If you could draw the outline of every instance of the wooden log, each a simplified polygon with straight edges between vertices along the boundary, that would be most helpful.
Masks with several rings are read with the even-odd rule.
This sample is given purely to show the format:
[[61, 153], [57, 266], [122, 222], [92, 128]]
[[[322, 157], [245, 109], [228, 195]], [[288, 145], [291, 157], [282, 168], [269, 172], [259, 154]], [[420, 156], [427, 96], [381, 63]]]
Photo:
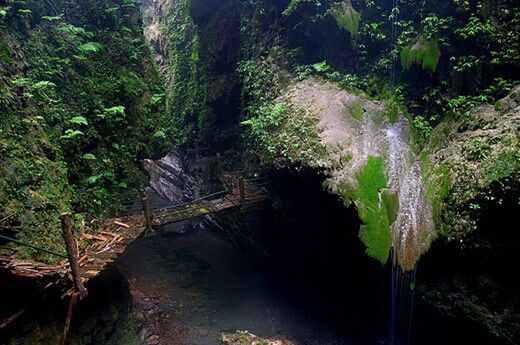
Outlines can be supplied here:
[[114, 221], [113, 223], [116, 225], [123, 227], [127, 229], [130, 228], [130, 225], [127, 224], [119, 221]]
[[75, 287], [80, 299], [85, 298], [88, 294], [85, 288], [81, 279], [78, 260], [78, 254], [77, 247], [74, 240], [72, 230], [72, 223], [68, 214], [64, 213], [60, 216], [62, 225], [63, 235], [65, 242], [71, 270]]
[[25, 313], [25, 312], [29, 309], [26, 308], [22, 309], [13, 315], [6, 319], [0, 323], [0, 330], [4, 329], [5, 328], [15, 321]]

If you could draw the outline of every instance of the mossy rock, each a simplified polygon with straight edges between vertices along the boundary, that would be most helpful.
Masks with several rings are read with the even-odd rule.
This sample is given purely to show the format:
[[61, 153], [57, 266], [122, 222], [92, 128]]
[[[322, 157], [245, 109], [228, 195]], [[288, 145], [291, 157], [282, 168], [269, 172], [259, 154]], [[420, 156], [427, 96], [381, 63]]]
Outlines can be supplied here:
[[460, 238], [475, 230], [479, 216], [479, 200], [483, 199], [494, 200], [494, 193], [502, 194], [504, 190], [497, 190], [491, 186], [499, 185], [501, 189], [513, 188], [511, 183], [498, 183], [510, 179], [516, 180], [520, 174], [520, 88], [516, 88], [506, 97], [499, 102], [501, 105], [498, 110], [493, 105], [483, 105], [471, 110], [469, 117], [470, 121], [463, 119], [449, 119], [439, 125], [433, 132], [422, 153], [424, 178], [428, 186], [428, 197], [433, 206], [435, 223], [440, 234], [449, 238]]

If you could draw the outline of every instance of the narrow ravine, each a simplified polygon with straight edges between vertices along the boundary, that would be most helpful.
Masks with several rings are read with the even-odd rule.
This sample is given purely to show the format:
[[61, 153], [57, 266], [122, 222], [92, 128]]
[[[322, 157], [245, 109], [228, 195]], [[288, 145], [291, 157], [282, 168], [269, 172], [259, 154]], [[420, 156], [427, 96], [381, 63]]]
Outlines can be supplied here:
[[512, 0], [433, 1], [359, 0], [0, 0], [0, 345], [520, 345], [520, 279], [517, 272], [520, 237], [516, 224], [520, 208], [520, 2]]

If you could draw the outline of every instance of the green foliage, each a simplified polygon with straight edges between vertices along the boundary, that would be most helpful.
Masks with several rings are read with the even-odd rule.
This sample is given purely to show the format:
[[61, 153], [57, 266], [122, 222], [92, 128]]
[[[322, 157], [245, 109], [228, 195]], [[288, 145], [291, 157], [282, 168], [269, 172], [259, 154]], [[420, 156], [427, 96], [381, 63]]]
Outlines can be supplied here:
[[88, 122], [86, 118], [82, 116], [77, 116], [70, 119], [69, 123], [73, 124], [82, 125], [88, 125]]
[[337, 25], [341, 28], [349, 32], [352, 36], [356, 36], [358, 32], [361, 18], [361, 14], [356, 11], [351, 4], [350, 0], [344, 0], [341, 2], [335, 3], [330, 6], [329, 12], [333, 17], [336, 21]]
[[49, 81], [40, 81], [32, 85], [32, 90], [36, 91], [39, 90], [43, 90], [43, 89], [56, 87], [56, 84], [53, 83]]
[[[246, 114], [253, 114], [257, 106], [273, 100], [278, 96], [281, 89], [287, 82], [281, 77], [280, 68], [283, 67], [283, 56], [287, 53], [276, 46], [270, 49], [270, 54], [266, 57], [255, 59], [250, 59], [241, 61], [237, 70], [240, 74], [243, 80], [244, 85], [243, 90], [244, 96], [247, 96], [249, 103], [246, 109]], [[282, 61], [281, 66], [278, 66], [277, 61]]]
[[0, 41], [0, 63], [11, 64], [12, 60], [11, 53], [7, 45], [4, 43]]
[[79, 47], [80, 51], [84, 52], [85, 53], [96, 53], [100, 51], [103, 47], [103, 45], [101, 43], [97, 42], [89, 42], [84, 44]]
[[[117, 1], [110, 0], [88, 4], [88, 12], [85, 2], [56, 0], [56, 8], [67, 8], [65, 14], [56, 16], [55, 11], [44, 2], [30, 0], [16, 5], [30, 8], [43, 19], [39, 22], [7, 14], [5, 26], [0, 25], [3, 37], [9, 38], [9, 46], [17, 46], [16, 58], [22, 60], [19, 64], [0, 69], [0, 102], [2, 109], [0, 130], [0, 214], [20, 212], [9, 221], [21, 229], [16, 235], [19, 239], [57, 251], [63, 251], [58, 214], [65, 211], [101, 217], [118, 209], [123, 191], [138, 189], [145, 179], [139, 167], [139, 159], [160, 154], [170, 143], [153, 135], [161, 127], [165, 133], [176, 132], [167, 124], [171, 117], [163, 111], [164, 94], [148, 47], [140, 30], [128, 30], [135, 25], [138, 8], [126, 7], [127, 14], [104, 10], [115, 7]], [[21, 256], [46, 261], [55, 259], [23, 248]]]
[[477, 161], [481, 160], [487, 157], [491, 150], [491, 146], [488, 142], [483, 139], [476, 138], [471, 140], [468, 145], [468, 146], [464, 148], [464, 152], [468, 157], [469, 159]]
[[205, 60], [202, 55], [202, 49], [200, 39], [200, 34], [190, 13], [191, 0], [181, 0], [173, 2], [170, 8], [161, 19], [160, 32], [165, 39], [165, 43], [169, 48], [168, 70], [166, 72], [166, 104], [169, 115], [168, 120], [162, 127], [175, 128], [175, 130], [165, 132], [172, 143], [181, 144], [189, 139], [199, 141], [205, 138], [209, 140], [214, 139], [208, 130], [211, 126], [213, 115], [209, 105], [208, 94], [209, 93]]
[[42, 18], [43, 20], [51, 22], [58, 21], [62, 20], [64, 15], [62, 14], [55, 16], [42, 16]]
[[317, 75], [322, 77], [328, 80], [336, 83], [343, 88], [350, 91], [358, 91], [362, 89], [366, 89], [366, 83], [362, 80], [356, 75], [352, 74], [343, 74], [335, 70], [325, 61], [324, 61], [310, 65], [299, 65], [294, 68], [298, 80], [303, 80], [312, 75]]
[[113, 107], [104, 109], [103, 113], [99, 115], [98, 116], [104, 119], [106, 118], [111, 119], [115, 119], [125, 117], [125, 106], [115, 106]]
[[412, 66], [414, 64], [420, 65], [424, 70], [429, 69], [432, 73], [436, 70], [441, 54], [438, 39], [433, 39], [427, 40], [424, 36], [420, 36], [415, 43], [405, 46], [401, 52], [401, 65], [407, 72]]
[[399, 119], [399, 114], [400, 110], [399, 105], [396, 100], [392, 99], [393, 100], [386, 101], [385, 104], [385, 110], [383, 116], [387, 118], [392, 124], [396, 123]]
[[434, 223], [438, 230], [444, 231], [443, 226], [442, 215], [445, 201], [451, 189], [451, 180], [450, 173], [451, 167], [447, 165], [442, 165], [434, 170], [430, 168], [431, 164], [427, 153], [423, 153], [421, 157], [421, 166], [423, 174], [423, 181], [428, 182], [426, 189], [426, 198], [432, 208], [432, 214]]
[[306, 3], [311, 3], [316, 5], [317, 6], [321, 5], [320, 0], [290, 0], [290, 1], [286, 8], [282, 13], [285, 16], [290, 16], [297, 8]]
[[[367, 254], [385, 264], [388, 259], [391, 245], [391, 236], [390, 231], [391, 219], [395, 217], [395, 211], [391, 197], [387, 198], [383, 203], [381, 196], [382, 190], [387, 187], [387, 178], [384, 172], [384, 159], [381, 157], [370, 156], [365, 167], [356, 176], [358, 183], [357, 189], [353, 192], [346, 188], [346, 200], [354, 200], [357, 206], [360, 219], [363, 223], [360, 229], [359, 237], [365, 244]], [[390, 211], [387, 207], [391, 207]]]
[[67, 129], [65, 132], [65, 134], [61, 136], [61, 139], [68, 140], [74, 139], [83, 135], [85, 134], [82, 131], [78, 130]]
[[318, 73], [322, 73], [327, 72], [331, 70], [331, 68], [327, 63], [326, 61], [321, 61], [323, 62], [316, 63], [312, 65], [313, 69]]
[[165, 132], [163, 131], [165, 130], [159, 130], [154, 133], [154, 138], [163, 140], [167, 137]]
[[456, 72], [460, 73], [472, 70], [479, 66], [480, 62], [481, 62], [476, 56], [470, 55], [471, 56], [452, 57], [450, 60], [455, 63], [454, 64], [453, 68]]
[[412, 119], [412, 125], [420, 131], [424, 135], [428, 135], [433, 129], [433, 128], [429, 121], [424, 117], [420, 115], [416, 116]]
[[284, 10], [283, 15], [287, 16], [291, 15], [296, 8], [300, 5], [302, 1], [300, 0], [290, 0], [290, 1], [286, 9]]
[[484, 163], [485, 165], [484, 177], [487, 182], [493, 182], [500, 181], [505, 178], [509, 176], [516, 176], [520, 175], [520, 146], [517, 142], [516, 148], [514, 149], [505, 150], [496, 157], [494, 159], [488, 160]]
[[472, 16], [464, 27], [461, 27], [454, 30], [455, 34], [456, 34], [463, 39], [473, 38], [484, 39], [492, 35], [494, 30], [493, 26], [490, 22], [482, 20], [476, 16]]
[[97, 159], [95, 155], [91, 153], [87, 153], [83, 155], [82, 158], [86, 160], [95, 160]]
[[257, 145], [268, 153], [271, 158], [278, 153], [278, 143], [275, 136], [273, 134], [276, 129], [278, 129], [287, 117], [287, 103], [279, 102], [274, 104], [269, 104], [261, 106], [253, 117], [240, 123], [244, 126], [247, 126]]

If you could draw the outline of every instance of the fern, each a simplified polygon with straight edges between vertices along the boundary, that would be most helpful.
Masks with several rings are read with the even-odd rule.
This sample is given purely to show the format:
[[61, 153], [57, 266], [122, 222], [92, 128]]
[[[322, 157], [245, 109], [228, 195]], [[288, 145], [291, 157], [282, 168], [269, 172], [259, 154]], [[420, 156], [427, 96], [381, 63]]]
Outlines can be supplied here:
[[42, 20], [51, 22], [58, 21], [62, 20], [64, 14], [59, 14], [61, 15], [53, 16], [42, 16]]
[[327, 63], [326, 61], [321, 61], [323, 62], [316, 63], [312, 65], [313, 69], [318, 73], [327, 72], [331, 70], [331, 68]]
[[104, 119], [107, 118], [111, 119], [112, 118], [124, 118], [126, 115], [125, 110], [126, 110], [124, 106], [115, 106], [113, 107], [104, 109], [104, 112], [100, 115], [97, 116], [100, 117]]
[[100, 51], [103, 47], [104, 46], [100, 43], [96, 42], [89, 42], [80, 46], [80, 50], [85, 53], [96, 53]]
[[32, 90], [39, 90], [55, 87], [57, 85], [49, 81], [40, 81], [32, 85]]
[[435, 72], [440, 58], [441, 53], [438, 39], [432, 39], [428, 40], [421, 36], [420, 35], [416, 42], [408, 45], [403, 48], [401, 52], [401, 64], [404, 70], [407, 71], [411, 68], [413, 64], [421, 65], [424, 70], [428, 69], [432, 72]]
[[293, 11], [297, 8], [300, 3], [300, 0], [291, 0], [286, 9], [284, 10], [283, 15], [287, 16], [291, 15]]
[[341, 28], [349, 32], [352, 36], [356, 36], [358, 32], [361, 18], [361, 14], [356, 11], [351, 4], [350, 0], [343, 0], [345, 1], [332, 4], [329, 9], [329, 12], [333, 17], [336, 21], [337, 25]]
[[88, 125], [88, 122], [86, 118], [82, 116], [77, 116], [75, 117], [74, 117], [69, 121], [71, 124], [82, 125]]
[[91, 153], [87, 153], [82, 156], [82, 158], [85, 160], [90, 160], [92, 161], [97, 159], [95, 155]]

